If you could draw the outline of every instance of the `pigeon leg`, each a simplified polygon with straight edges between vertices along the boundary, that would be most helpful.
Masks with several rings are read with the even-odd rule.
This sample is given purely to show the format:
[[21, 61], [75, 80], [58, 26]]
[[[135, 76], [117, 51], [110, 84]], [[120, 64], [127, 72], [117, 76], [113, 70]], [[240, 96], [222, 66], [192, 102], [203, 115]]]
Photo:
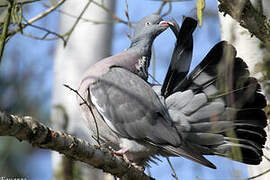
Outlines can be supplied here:
[[129, 160], [125, 153], [128, 151], [128, 150], [129, 149], [124, 147], [117, 151], [116, 152], [113, 148], [109, 147], [109, 148], [112, 152], [114, 154], [117, 156], [121, 156], [124, 160], [126, 163], [131, 164], [132, 164]]
[[119, 149], [121, 150], [116, 151], [112, 148], [110, 146], [109, 148], [115, 155], [120, 156], [124, 156], [124, 155], [128, 150], [128, 148], [124, 148], [126, 147]]
[[117, 156], [121, 156], [126, 163], [130, 164], [137, 169], [141, 171], [144, 171], [144, 167], [142, 166], [140, 166], [135, 163], [130, 161], [128, 157], [127, 150], [128, 152], [128, 148], [124, 147], [117, 151], [116, 151], [111, 147], [108, 148], [113, 152], [111, 153], [115, 154]]

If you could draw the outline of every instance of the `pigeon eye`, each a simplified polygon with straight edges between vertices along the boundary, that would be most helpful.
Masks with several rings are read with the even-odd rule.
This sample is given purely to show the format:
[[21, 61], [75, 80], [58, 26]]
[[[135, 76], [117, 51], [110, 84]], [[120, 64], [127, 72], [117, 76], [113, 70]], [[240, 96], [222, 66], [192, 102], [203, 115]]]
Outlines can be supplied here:
[[146, 26], [150, 26], [152, 24], [150, 22], [146, 22], [145, 25]]

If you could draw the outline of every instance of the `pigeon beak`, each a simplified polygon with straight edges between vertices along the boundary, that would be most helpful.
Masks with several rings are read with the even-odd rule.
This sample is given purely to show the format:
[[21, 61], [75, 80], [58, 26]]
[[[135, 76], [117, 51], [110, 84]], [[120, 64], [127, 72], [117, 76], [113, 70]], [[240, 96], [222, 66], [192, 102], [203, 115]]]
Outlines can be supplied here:
[[168, 28], [169, 26], [169, 22], [165, 21], [161, 21], [159, 24], [159, 26], [161, 26], [165, 28]]
[[169, 21], [167, 22], [169, 26], [174, 26], [176, 25], [172, 22]]

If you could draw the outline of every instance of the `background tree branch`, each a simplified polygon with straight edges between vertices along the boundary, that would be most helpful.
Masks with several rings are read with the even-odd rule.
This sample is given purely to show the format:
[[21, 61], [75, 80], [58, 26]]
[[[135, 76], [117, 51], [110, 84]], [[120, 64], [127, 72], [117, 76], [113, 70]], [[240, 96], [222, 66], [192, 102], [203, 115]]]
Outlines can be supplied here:
[[1, 64], [1, 59], [3, 58], [1, 58], [3, 54], [5, 45], [5, 42], [7, 38], [8, 28], [10, 23], [11, 13], [12, 9], [14, 5], [14, 1], [8, 1], [8, 8], [6, 16], [4, 22], [3, 28], [0, 39], [0, 62]]
[[0, 136], [11, 136], [15, 137], [20, 141], [24, 140], [29, 142], [31, 144], [40, 148], [53, 150], [65, 155], [70, 158], [83, 162], [100, 169], [104, 171], [112, 174], [123, 179], [134, 180], [140, 179], [141, 180], [149, 180], [153, 179], [142, 172], [138, 170], [131, 165], [126, 163], [123, 159], [115, 156], [111, 151], [106, 148], [92, 145], [87, 142], [62, 132], [55, 131], [41, 123], [28, 116], [21, 117], [13, 115], [8, 114], [0, 111]]
[[239, 22], [241, 26], [249, 30], [250, 33], [254, 35], [264, 43], [268, 46], [270, 46], [270, 24], [265, 15], [263, 15], [263, 12], [260, 12], [254, 8], [250, 1], [251, 0], [229, 0], [231, 1], [225, 0], [218, 0], [220, 4], [219, 5], [219, 11], [229, 15], [234, 19]]
[[26, 23], [21, 25], [21, 28], [19, 28], [10, 32], [9, 32], [8, 36], [10, 36], [10, 37], [14, 35], [18, 32], [22, 30], [21, 29], [26, 27], [31, 24], [32, 24], [37, 21], [41, 19], [42, 18], [46, 17], [48, 15], [53, 11], [62, 5], [66, 0], [59, 0], [56, 4], [52, 6], [43, 12], [34, 17], [27, 21], [29, 22]]

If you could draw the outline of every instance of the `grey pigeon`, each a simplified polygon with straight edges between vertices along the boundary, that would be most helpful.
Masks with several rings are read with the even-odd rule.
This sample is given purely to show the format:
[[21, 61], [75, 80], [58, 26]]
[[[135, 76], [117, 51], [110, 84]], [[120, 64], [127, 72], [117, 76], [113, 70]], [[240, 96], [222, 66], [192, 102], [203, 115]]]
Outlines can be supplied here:
[[[147, 71], [151, 56], [151, 49], [154, 39], [169, 26], [169, 23], [162, 20], [160, 16], [156, 15], [151, 15], [145, 17], [137, 23], [131, 43], [130, 47], [124, 52], [104, 59], [90, 67], [83, 77], [80, 84], [79, 92], [91, 106], [97, 123], [100, 138], [103, 142], [112, 147], [119, 152], [125, 153], [129, 161], [141, 166], [145, 166], [149, 160], [159, 154], [168, 155], [166, 154], [181, 155], [208, 166], [215, 167], [201, 155], [196, 153], [196, 150], [186, 153], [185, 149], [179, 148], [183, 143], [181, 133], [177, 129], [169, 115], [168, 110], [164, 107], [156, 93], [152, 90], [151, 85], [146, 82], [148, 75]], [[79, 98], [80, 106], [92, 132], [97, 135], [97, 129], [90, 111], [84, 102]]]
[[[221, 42], [214, 47], [198, 67], [194, 69], [190, 75], [186, 76], [190, 65], [192, 50], [192, 33], [195, 29], [194, 24], [184, 24], [191, 21], [185, 21], [179, 32], [174, 55], [163, 86], [156, 89], [146, 81], [148, 76], [148, 68], [151, 57], [151, 47], [155, 38], [168, 27], [169, 23], [164, 21], [157, 15], [151, 15], [142, 19], [136, 26], [131, 45], [125, 52], [104, 59], [89, 68], [81, 80], [79, 92], [90, 105], [96, 119], [99, 132], [99, 137], [101, 141], [119, 152], [126, 154], [129, 161], [141, 166], [148, 165], [149, 160], [153, 161], [157, 155], [168, 156], [182, 156], [211, 168], [216, 167], [202, 155], [216, 155], [226, 157], [249, 164], [258, 164], [261, 160], [263, 147], [266, 135], [263, 129], [266, 125], [266, 117], [262, 109], [266, 104], [265, 98], [260, 92], [260, 88], [256, 79], [250, 77], [245, 62], [236, 56], [235, 48], [225, 42]], [[97, 129], [91, 112], [84, 102], [79, 98], [80, 106], [91, 130], [97, 135]], [[233, 79], [228, 82], [225, 69], [219, 67], [227, 67], [226, 59], [233, 60]], [[233, 153], [236, 149], [242, 153], [241, 159]], [[230, 52], [228, 58], [224, 59], [225, 52]], [[187, 33], [186, 39], [179, 41]], [[225, 88], [230, 81], [230, 89]], [[181, 60], [185, 66], [181, 67]]]

